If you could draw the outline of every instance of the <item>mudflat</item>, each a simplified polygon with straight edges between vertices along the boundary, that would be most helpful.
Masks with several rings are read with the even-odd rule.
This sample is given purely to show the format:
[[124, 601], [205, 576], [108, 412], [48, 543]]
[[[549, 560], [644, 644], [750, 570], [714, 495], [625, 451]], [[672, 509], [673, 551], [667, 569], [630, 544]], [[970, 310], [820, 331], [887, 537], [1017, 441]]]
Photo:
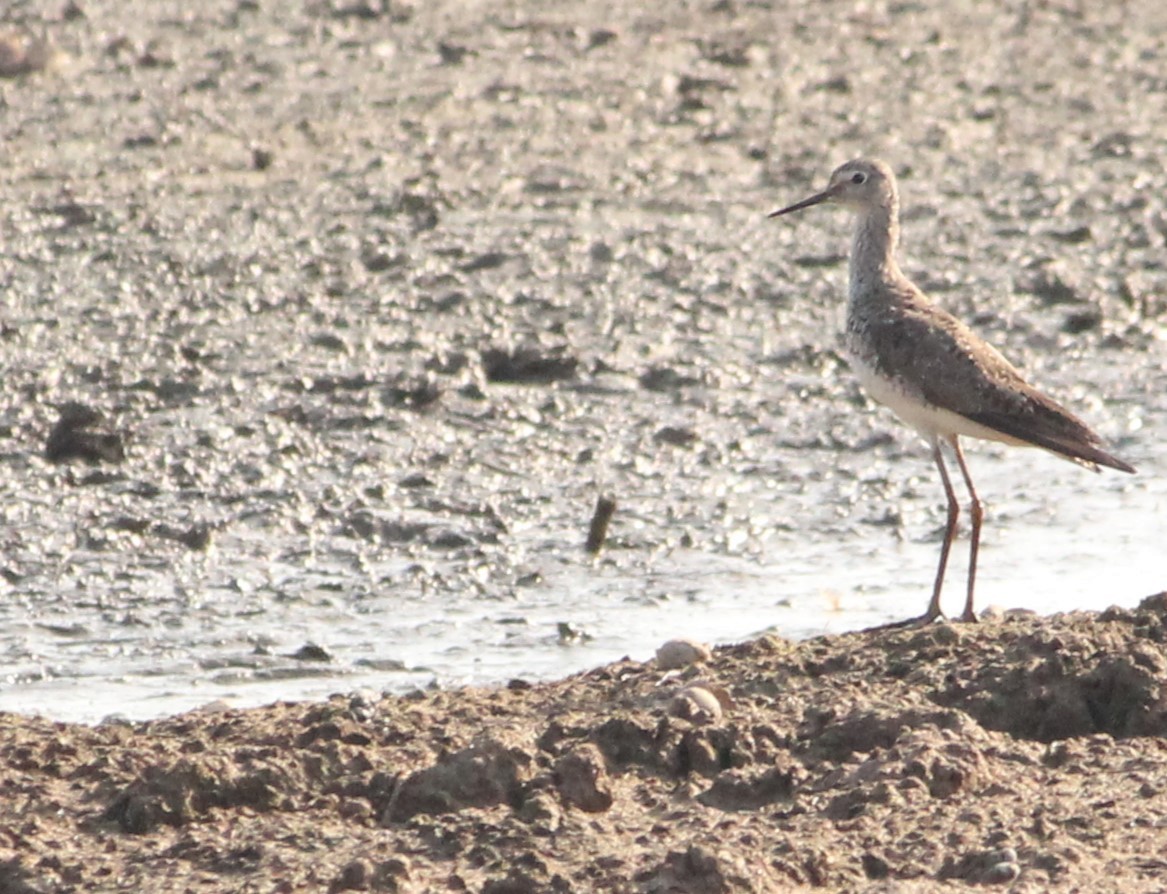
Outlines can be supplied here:
[[[677, 596], [638, 586], [670, 551], [701, 548], [716, 561], [798, 555], [873, 528], [927, 544], [916, 605], [927, 596], [938, 497], [899, 473], [917, 446], [864, 406], [835, 346], [845, 267], [845, 225], [826, 216], [785, 229], [763, 219], [860, 152], [890, 160], [905, 194], [905, 267], [915, 280], [1106, 433], [1142, 472], [1130, 494], [1157, 486], [1144, 435], [1167, 413], [1164, 331], [1167, 12], [1156, 0], [1120, 4], [676, 3], [108, 2], [13, 10], [0, 55], [2, 349], [0, 631], [4, 694], [58, 680], [96, 694], [125, 678], [177, 688], [236, 673], [279, 683], [323, 672], [376, 690], [244, 711], [219, 706], [158, 721], [78, 726], [6, 712], [0, 725], [0, 890], [22, 892], [130, 890], [643, 891], [931, 891], [994, 883], [1018, 891], [1164, 891], [1164, 600], [1123, 586], [1123, 555], [1112, 555], [1116, 610], [790, 641], [773, 635], [715, 651], [709, 661], [673, 670], [627, 660], [555, 681], [411, 691], [408, 675], [382, 696], [395, 649], [445, 613], [479, 620], [483, 606], [618, 571], [610, 606]], [[374, 657], [378, 639], [400, 636], [360, 677], [305, 643], [332, 623]], [[579, 550], [598, 492], [619, 502], [604, 557], [592, 567]], [[885, 586], [898, 561], [831, 553], [871, 565], [864, 583]], [[1060, 541], [1050, 519], [1051, 565], [1091, 546]], [[1026, 494], [1013, 510], [1032, 531], [1040, 497]]]

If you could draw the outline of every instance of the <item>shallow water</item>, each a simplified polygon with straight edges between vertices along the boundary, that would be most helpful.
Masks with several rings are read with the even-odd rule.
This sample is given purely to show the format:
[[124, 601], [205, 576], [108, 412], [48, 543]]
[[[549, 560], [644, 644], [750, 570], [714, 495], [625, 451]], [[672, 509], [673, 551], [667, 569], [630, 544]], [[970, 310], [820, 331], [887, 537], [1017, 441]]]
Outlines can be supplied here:
[[[919, 457], [876, 458], [867, 471], [875, 477], [918, 475], [915, 498], [900, 501], [904, 526], [857, 524], [842, 516], [829, 535], [801, 530], [727, 536], [724, 548], [672, 545], [644, 555], [619, 543], [631, 521], [618, 512], [610, 532], [614, 546], [597, 559], [586, 557], [575, 540], [558, 539], [530, 563], [539, 578], [500, 597], [487, 591], [467, 596], [399, 587], [401, 561], [387, 555], [345, 565], [336, 561], [344, 546], [257, 569], [255, 555], [272, 545], [222, 538], [209, 554], [183, 559], [176, 568], [127, 568], [108, 575], [107, 586], [74, 580], [74, 596], [43, 607], [27, 594], [14, 602], [10, 591], [0, 615], [5, 670], [0, 708], [89, 723], [114, 714], [139, 720], [174, 713], [220, 699], [239, 707], [365, 688], [390, 690], [556, 677], [627, 655], [644, 661], [669, 637], [690, 637], [712, 643], [732, 642], [765, 632], [791, 637], [835, 633], [907, 617], [926, 605], [938, 550], [941, 509], [922, 447]], [[1026, 451], [969, 450], [979, 488], [989, 506], [980, 562], [979, 604], [1046, 612], [1133, 604], [1164, 586], [1162, 548], [1154, 524], [1167, 507], [1167, 487], [1156, 477], [1098, 476]], [[782, 486], [733, 495], [729, 516], [768, 518], [783, 504]], [[945, 603], [955, 614], [963, 598], [966, 540], [954, 546]], [[331, 660], [318, 663], [289, 657], [308, 642], [325, 647]], [[560, 636], [560, 623], [578, 635]]]

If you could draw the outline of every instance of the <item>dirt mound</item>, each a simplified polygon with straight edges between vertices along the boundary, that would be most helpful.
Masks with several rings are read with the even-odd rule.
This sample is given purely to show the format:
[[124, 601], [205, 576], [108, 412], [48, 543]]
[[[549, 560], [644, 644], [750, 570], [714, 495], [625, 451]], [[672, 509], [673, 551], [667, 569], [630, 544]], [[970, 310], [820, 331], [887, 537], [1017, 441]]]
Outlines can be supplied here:
[[[153, 723], [86, 728], [6, 715], [0, 742], [4, 795], [0, 802], [5, 890], [47, 892], [76, 886], [161, 891], [254, 884], [282, 891], [321, 885], [333, 890], [532, 892], [765, 892], [801, 889], [927, 891], [945, 879], [1035, 891], [1136, 889], [1167, 870], [1158, 858], [1167, 770], [1162, 747], [1167, 596], [1160, 594], [1133, 610], [853, 634], [798, 643], [770, 637], [716, 650], [707, 662], [676, 671], [625, 661], [549, 684], [423, 693], [375, 700], [359, 694], [313, 705], [284, 704], [245, 712], [201, 712]], [[722, 693], [720, 711], [679, 716], [677, 699], [699, 689]]]

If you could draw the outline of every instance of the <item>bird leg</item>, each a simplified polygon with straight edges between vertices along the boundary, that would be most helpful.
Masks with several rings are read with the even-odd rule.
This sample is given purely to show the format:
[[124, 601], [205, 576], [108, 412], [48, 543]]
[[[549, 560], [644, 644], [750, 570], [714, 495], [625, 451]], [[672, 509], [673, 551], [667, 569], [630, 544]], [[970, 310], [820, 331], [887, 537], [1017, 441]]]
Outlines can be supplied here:
[[[942, 616], [940, 598], [950, 549], [955, 536], [959, 512], [959, 505], [944, 462], [939, 438], [933, 441], [933, 457], [940, 473], [947, 501], [947, 522], [932, 597], [925, 615], [920, 620], [921, 624], [926, 624]], [[957, 455], [967, 483], [968, 478], [958, 446]], [[956, 447], [956, 439], [952, 438], [952, 443]], [[970, 582], [970, 601], [971, 599], [971, 580]]]
[[[971, 526], [967, 597], [961, 620], [974, 623], [977, 619], [973, 609], [975, 581], [981, 528], [984, 513], [982, 504], [976, 492], [957, 437], [952, 435], [950, 442], [953, 449], [970, 496], [970, 506]], [[952, 496], [950, 491], [950, 501]]]
[[[932, 441], [933, 457], [940, 474], [947, 502], [947, 523], [932, 595], [927, 611], [920, 617], [878, 626], [873, 630], [900, 629], [910, 627], [925, 626], [944, 616], [939, 603], [952, 542], [955, 538], [960, 509], [943, 457], [940, 438]], [[952, 436], [945, 439], [952, 446], [965, 482], [971, 496], [970, 511], [972, 522], [968, 589], [965, 607], [961, 617], [961, 621], [974, 622], [978, 619], [973, 612], [973, 601], [980, 532], [983, 518], [983, 507], [976, 493], [957, 436]]]

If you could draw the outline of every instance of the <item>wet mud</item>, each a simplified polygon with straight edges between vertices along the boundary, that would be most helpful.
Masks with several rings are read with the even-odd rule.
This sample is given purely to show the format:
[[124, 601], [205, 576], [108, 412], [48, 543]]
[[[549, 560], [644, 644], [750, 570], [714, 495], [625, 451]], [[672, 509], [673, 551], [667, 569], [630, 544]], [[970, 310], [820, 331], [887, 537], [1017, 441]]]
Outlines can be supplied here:
[[[1036, 608], [1130, 604], [1156, 590], [1162, 499], [1153, 446], [1167, 395], [1163, 335], [1167, 227], [1162, 194], [1164, 13], [1153, 3], [1085, 10], [1068, 4], [911, 8], [715, 3], [644, 9], [616, 4], [493, 5], [311, 2], [278, 7], [235, 0], [197, 5], [98, 2], [11, 13], [11, 46], [51, 45], [40, 67], [1, 80], [5, 141], [3, 243], [2, 574], [0, 708], [57, 705], [68, 718], [151, 717], [227, 696], [252, 705], [292, 692], [318, 697], [348, 685], [396, 688], [554, 674], [629, 654], [644, 658], [670, 636], [737, 639], [768, 629], [799, 636], [907, 616], [925, 599], [943, 508], [916, 438], [863, 398], [838, 350], [847, 224], [828, 212], [782, 226], [763, 215], [817, 185], [841, 158], [862, 152], [888, 157], [902, 181], [906, 270], [1102, 433], [1145, 474], [1130, 482], [1087, 476], [1044, 458], [987, 448], [971, 459], [989, 509], [982, 574], [986, 601]], [[598, 498], [617, 502], [599, 559], [582, 550]], [[331, 663], [291, 659], [305, 646], [324, 648]], [[1122, 554], [1123, 579], [1097, 572]]]

